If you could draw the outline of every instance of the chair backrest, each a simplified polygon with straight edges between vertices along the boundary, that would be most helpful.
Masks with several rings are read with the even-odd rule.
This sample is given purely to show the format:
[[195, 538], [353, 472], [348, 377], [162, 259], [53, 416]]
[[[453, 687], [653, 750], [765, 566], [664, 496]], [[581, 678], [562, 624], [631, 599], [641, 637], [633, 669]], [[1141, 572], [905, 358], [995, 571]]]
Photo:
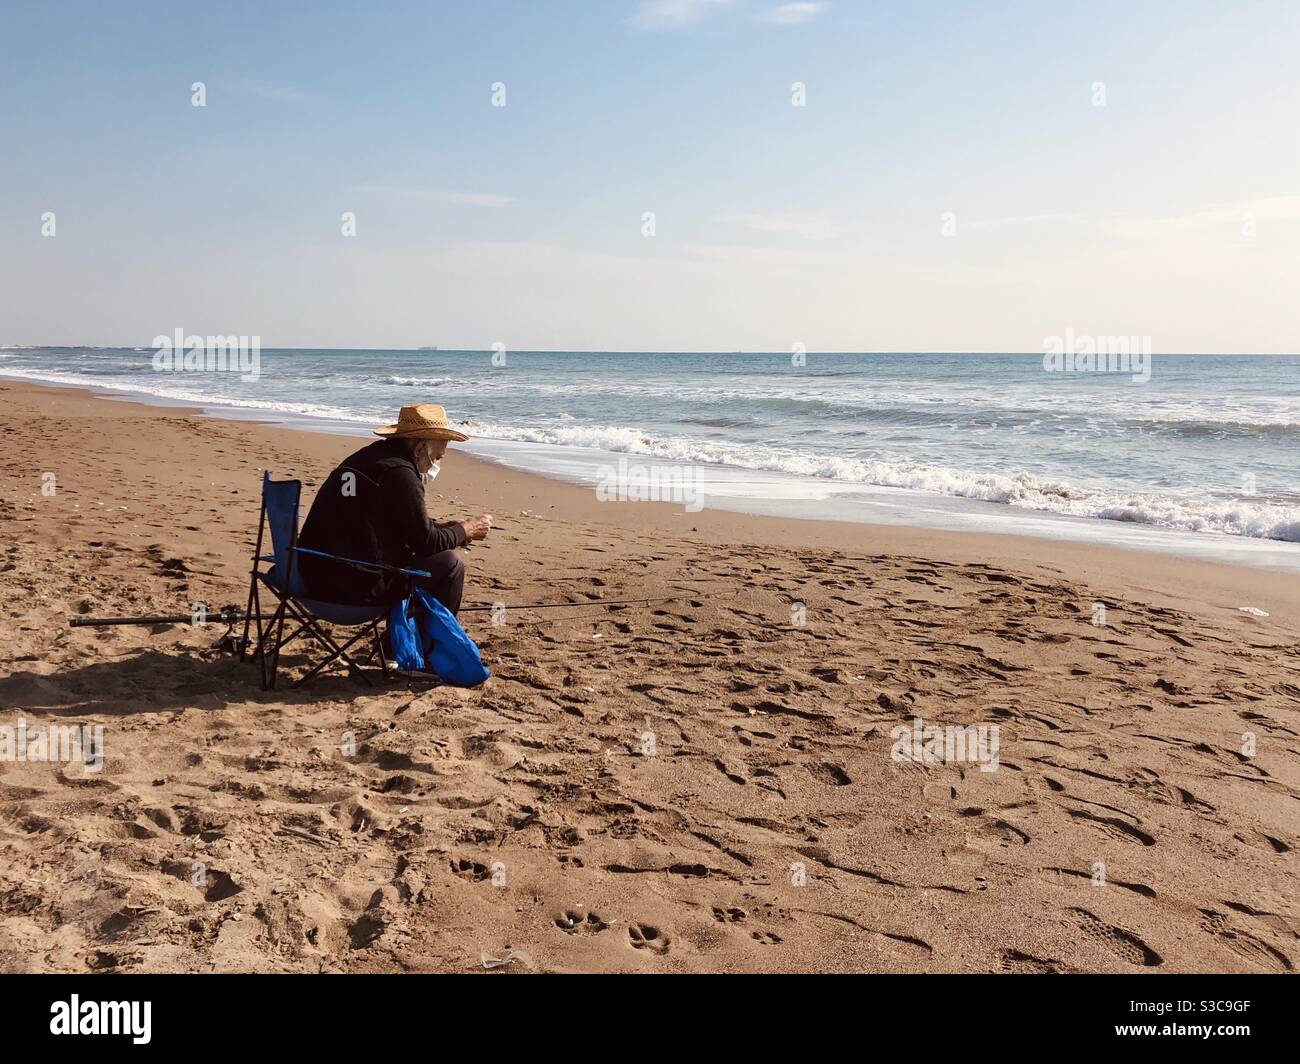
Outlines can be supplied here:
[[286, 574], [293, 573], [292, 585], [298, 585], [302, 582], [294, 564], [291, 569], [290, 547], [296, 547], [298, 530], [298, 515], [301, 492], [301, 482], [297, 480], [272, 481], [268, 470], [264, 473], [263, 498], [266, 522], [270, 532], [275, 571], [283, 587]]

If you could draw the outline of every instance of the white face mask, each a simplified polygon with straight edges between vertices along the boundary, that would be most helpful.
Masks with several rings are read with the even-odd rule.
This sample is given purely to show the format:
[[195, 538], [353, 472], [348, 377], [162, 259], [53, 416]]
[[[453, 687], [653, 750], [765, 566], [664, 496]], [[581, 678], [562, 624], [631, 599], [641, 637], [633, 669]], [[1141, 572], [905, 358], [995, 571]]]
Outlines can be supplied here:
[[426, 475], [429, 481], [435, 480], [440, 471], [440, 464], [434, 463], [427, 472]]

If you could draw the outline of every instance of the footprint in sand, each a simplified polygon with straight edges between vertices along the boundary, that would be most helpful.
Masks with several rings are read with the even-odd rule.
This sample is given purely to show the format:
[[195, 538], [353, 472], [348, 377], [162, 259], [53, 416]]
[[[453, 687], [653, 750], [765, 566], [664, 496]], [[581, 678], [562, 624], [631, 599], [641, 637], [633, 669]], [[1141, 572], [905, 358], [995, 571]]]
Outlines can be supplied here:
[[1275, 853], [1283, 854], [1291, 851], [1292, 846], [1280, 839], [1259, 831], [1252, 831], [1249, 836], [1242, 833], [1234, 833], [1234, 838], [1243, 843], [1259, 849], [1268, 849]]
[[1300, 933], [1295, 930], [1291, 923], [1277, 913], [1259, 910], [1248, 904], [1225, 899], [1223, 904], [1234, 912], [1250, 917], [1259, 921], [1276, 933], [1286, 938], [1300, 938]]
[[1211, 909], [1202, 909], [1201, 913], [1205, 918], [1201, 925], [1203, 929], [1219, 938], [1237, 955], [1261, 967], [1277, 972], [1294, 970], [1294, 965], [1286, 955], [1263, 940], [1247, 932], [1233, 928], [1229, 924], [1226, 915]]
[[123, 839], [146, 840], [159, 838], [158, 834], [142, 825], [134, 822], [118, 822], [110, 824], [107, 830], [109, 834], [115, 837]]
[[422, 784], [413, 777], [408, 775], [399, 773], [386, 778], [376, 786], [372, 784], [372, 789], [382, 793], [410, 794], [419, 790]]
[[986, 814], [985, 810], [979, 807], [968, 807], [958, 811], [958, 816], [975, 818], [973, 832], [975, 837], [967, 840], [977, 844], [981, 841], [993, 842], [1003, 846], [1018, 845], [1027, 845], [1031, 840], [1030, 835], [1006, 820], [991, 814]]
[[628, 929], [629, 941], [633, 948], [646, 950], [661, 955], [666, 954], [669, 949], [669, 939], [667, 935], [651, 925], [632, 924]]
[[358, 919], [348, 926], [347, 931], [351, 948], [357, 950], [365, 949], [382, 936], [388, 925], [386, 914], [381, 910], [366, 910]]
[[88, 968], [97, 971], [113, 970], [139, 960], [139, 955], [125, 955], [103, 950], [97, 950], [85, 958], [85, 962]]
[[1075, 915], [1078, 927], [1083, 933], [1097, 942], [1114, 955], [1133, 965], [1152, 967], [1163, 964], [1163, 958], [1136, 935], [1123, 929], [1107, 924], [1090, 911], [1080, 908], [1072, 908], [1067, 911]]
[[1136, 841], [1145, 846], [1155, 846], [1157, 841], [1154, 837], [1120, 818], [1102, 816], [1083, 810], [1066, 808], [1066, 812], [1073, 818], [1083, 820], [1094, 824], [1107, 834], [1123, 841]]
[[1049, 974], [1062, 972], [1065, 966], [1060, 961], [1039, 958], [1012, 948], [1001, 950], [999, 957], [999, 969], [1006, 972], [1019, 973], [1034, 973]]
[[449, 863], [451, 872], [458, 877], [474, 882], [479, 882], [489, 877], [490, 873], [488, 868], [479, 862], [463, 858], [452, 858]]
[[852, 779], [842, 765], [831, 762], [811, 763], [805, 766], [810, 775], [823, 784], [829, 786], [846, 786], [852, 783]]
[[571, 911], [567, 911], [555, 918], [554, 923], [558, 928], [568, 934], [574, 935], [581, 934], [597, 934], [604, 931], [608, 928], [608, 924], [594, 912], [590, 912], [584, 915]]
[[126, 932], [138, 926], [141, 921], [141, 917], [160, 910], [127, 905], [117, 911], [100, 922], [97, 928], [100, 935], [110, 939], [118, 939], [123, 938]]
[[204, 882], [205, 887], [204, 900], [208, 902], [216, 902], [225, 900], [243, 892], [244, 887], [233, 879], [228, 872], [216, 870], [208, 870]]

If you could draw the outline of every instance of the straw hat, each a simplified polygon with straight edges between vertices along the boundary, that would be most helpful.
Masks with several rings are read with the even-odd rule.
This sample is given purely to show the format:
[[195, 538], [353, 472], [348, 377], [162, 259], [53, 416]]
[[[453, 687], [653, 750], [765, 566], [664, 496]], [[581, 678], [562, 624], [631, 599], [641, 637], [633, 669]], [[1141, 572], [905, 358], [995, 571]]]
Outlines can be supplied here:
[[374, 429], [374, 434], [386, 437], [409, 439], [429, 439], [462, 442], [469, 440], [468, 436], [449, 427], [446, 412], [442, 406], [433, 403], [402, 406], [397, 424]]

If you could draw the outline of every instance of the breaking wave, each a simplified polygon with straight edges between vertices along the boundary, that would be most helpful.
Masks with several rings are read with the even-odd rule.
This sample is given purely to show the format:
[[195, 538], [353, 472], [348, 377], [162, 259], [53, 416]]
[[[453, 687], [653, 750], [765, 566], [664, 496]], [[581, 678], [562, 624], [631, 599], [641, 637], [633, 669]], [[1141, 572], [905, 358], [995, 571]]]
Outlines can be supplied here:
[[474, 434], [520, 442], [593, 448], [681, 463], [716, 465], [824, 479], [844, 483], [927, 492], [1078, 517], [1114, 520], [1176, 530], [1300, 542], [1300, 507], [1247, 499], [1195, 499], [1181, 496], [1088, 487], [1039, 478], [1026, 471], [1009, 474], [980, 473], [939, 465], [816, 455], [796, 451], [649, 435], [637, 428], [617, 426], [567, 426], [521, 427], [482, 423], [468, 423]]

